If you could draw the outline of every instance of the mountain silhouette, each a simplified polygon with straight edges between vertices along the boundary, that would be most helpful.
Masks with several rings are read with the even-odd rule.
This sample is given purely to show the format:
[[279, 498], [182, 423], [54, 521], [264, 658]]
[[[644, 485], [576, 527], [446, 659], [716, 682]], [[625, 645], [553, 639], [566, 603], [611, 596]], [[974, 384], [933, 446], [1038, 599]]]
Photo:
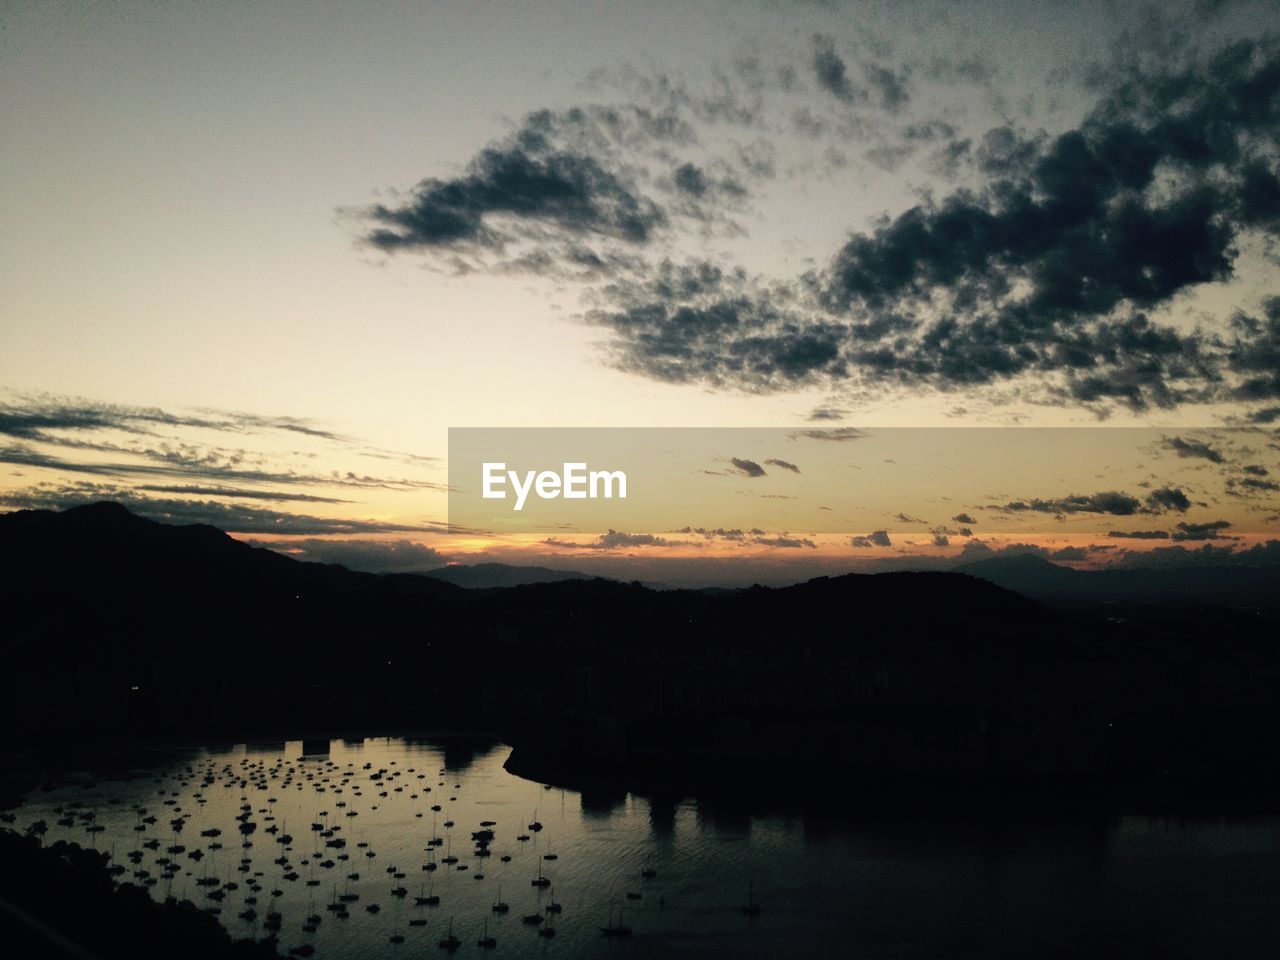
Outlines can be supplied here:
[[992, 557], [955, 567], [954, 572], [976, 577], [1031, 598], [1039, 600], [1145, 603], [1216, 605], [1252, 605], [1274, 607], [1280, 604], [1280, 564], [1267, 562], [1251, 563], [1187, 563], [1158, 566], [1114, 566], [1098, 569], [1078, 570], [1056, 564], [1042, 557], [1026, 554]]
[[0, 595], [6, 614], [4, 656], [9, 687], [0, 719], [34, 758], [78, 741], [191, 743], [216, 738], [306, 736], [310, 732], [484, 729], [517, 746], [511, 763], [533, 777], [611, 777], [618, 783], [712, 790], [770, 764], [814, 764], [890, 792], [929, 790], [1045, 791], [1063, 795], [1169, 797], [1169, 782], [1203, 797], [1211, 782], [1236, 797], [1276, 781], [1280, 755], [1247, 732], [1280, 726], [1273, 693], [1280, 681], [1274, 612], [1209, 606], [1047, 607], [997, 583], [1036, 592], [1142, 583], [1148, 571], [1123, 571], [1112, 581], [1035, 558], [990, 558], [961, 572], [908, 572], [822, 577], [786, 587], [711, 591], [661, 590], [597, 577], [472, 590], [419, 574], [372, 574], [298, 560], [244, 544], [209, 526], [172, 526], [137, 517], [118, 504], [104, 503], [60, 512], [28, 511], [0, 515]]
[[594, 580], [594, 575], [572, 571], [567, 571], [535, 566], [524, 566], [492, 562], [475, 564], [455, 564], [423, 572], [425, 576], [470, 589], [482, 589], [518, 586], [539, 583], [550, 583], [571, 580]]

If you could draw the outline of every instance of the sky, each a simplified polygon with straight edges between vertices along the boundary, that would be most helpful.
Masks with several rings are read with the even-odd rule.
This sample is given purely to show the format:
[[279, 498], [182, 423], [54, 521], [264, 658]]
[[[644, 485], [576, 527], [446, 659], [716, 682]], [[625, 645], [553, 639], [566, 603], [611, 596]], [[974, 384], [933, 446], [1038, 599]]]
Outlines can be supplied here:
[[[110, 497], [154, 518], [206, 522], [307, 558], [398, 570], [476, 558], [625, 566], [665, 548], [633, 538], [569, 549], [507, 538], [447, 535], [449, 427], [1141, 427], [1163, 431], [1146, 448], [1189, 437], [1230, 453], [1199, 488], [1172, 473], [1147, 480], [1193, 499], [1163, 526], [1220, 524], [1212, 538], [1245, 550], [1275, 531], [1275, 424], [1280, 418], [1280, 308], [1276, 238], [1280, 225], [1280, 9], [1273, 4], [1203, 0], [1169, 4], [978, 2], [171, 3], [6, 3], [0, 20], [0, 509], [68, 506]], [[831, 564], [866, 560], [852, 544], [920, 508], [907, 502], [814, 547]], [[1143, 501], [1144, 488], [1070, 488], [1049, 469], [1043, 487], [1005, 490], [1010, 499], [1062, 504], [1112, 491]], [[1033, 542], [1011, 522], [1005, 543], [999, 530], [917, 550], [948, 556]], [[793, 565], [794, 548], [731, 542], [717, 556]], [[1046, 517], [1094, 521], [1076, 536], [1106, 537], [1111, 513], [1062, 509]], [[1077, 545], [1051, 524], [1033, 546], [1050, 552]], [[757, 540], [813, 539], [816, 520]], [[669, 530], [627, 530], [626, 537], [679, 539]], [[1232, 427], [1230, 444], [1188, 431]], [[1174, 545], [1130, 542], [1137, 553]]]

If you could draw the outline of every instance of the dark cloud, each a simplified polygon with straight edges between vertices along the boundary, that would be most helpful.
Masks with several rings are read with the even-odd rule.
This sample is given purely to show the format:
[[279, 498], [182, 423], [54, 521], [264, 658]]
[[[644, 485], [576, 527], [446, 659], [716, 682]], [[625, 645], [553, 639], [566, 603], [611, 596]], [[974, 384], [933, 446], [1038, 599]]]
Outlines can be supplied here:
[[738, 472], [747, 477], [754, 478], [765, 476], [766, 472], [760, 464], [752, 460], [733, 457], [729, 461]]
[[1070, 563], [1075, 562], [1084, 562], [1091, 559], [1092, 547], [1067, 546], [1051, 552], [1047, 557], [1050, 561]]
[[242, 458], [237, 454], [228, 455], [187, 444], [168, 445], [128, 451], [150, 461], [138, 463], [73, 461], [42, 453], [25, 444], [11, 444], [0, 448], [0, 462], [48, 469], [61, 472], [117, 478], [136, 477], [163, 477], [209, 481], [312, 486], [333, 486], [366, 489], [411, 490], [447, 490], [447, 484], [420, 480], [387, 478], [358, 474], [353, 471], [310, 474], [266, 470], [242, 464]]
[[881, 108], [892, 114], [900, 113], [910, 100], [907, 71], [894, 69], [875, 63], [865, 63], [860, 66], [865, 87], [855, 87], [850, 77], [848, 66], [836, 49], [834, 40], [829, 36], [820, 34], [813, 37], [813, 53], [812, 68], [820, 88], [846, 104], [867, 103]]
[[864, 77], [872, 93], [873, 102], [892, 114], [898, 113], [910, 102], [910, 95], [908, 91], [908, 77], [905, 71], [899, 72], [878, 64], [865, 64], [863, 68]]
[[975, 539], [967, 541], [962, 547], [956, 563], [960, 564], [1000, 556], [1028, 556], [1047, 557], [1049, 552], [1046, 548], [1038, 545], [1017, 543], [1003, 546], [997, 549], [982, 540]]
[[22, 440], [62, 445], [84, 446], [60, 434], [68, 431], [74, 434], [98, 431], [118, 431], [131, 434], [154, 435], [157, 428], [193, 428], [227, 432], [285, 431], [343, 443], [351, 442], [351, 438], [324, 429], [305, 419], [283, 416], [277, 417], [217, 411], [202, 411], [197, 415], [176, 413], [158, 408], [101, 403], [77, 398], [23, 397], [16, 403], [0, 403], [0, 435]]
[[210, 496], [226, 498], [274, 501], [281, 502], [332, 503], [347, 503], [351, 501], [297, 492], [227, 487], [207, 486], [139, 484], [132, 488], [136, 490], [151, 493], [164, 493], [188, 496]]
[[1268, 470], [1265, 466], [1259, 464], [1245, 464], [1240, 469], [1245, 473], [1257, 477], [1264, 477], [1270, 474]]
[[820, 406], [814, 408], [809, 414], [807, 419], [814, 422], [827, 421], [838, 421], [843, 419], [847, 415], [848, 411], [842, 408], [830, 406]]
[[941, 533], [933, 533], [932, 538], [932, 545], [939, 547], [944, 547], [949, 546], [949, 538], [947, 534]]
[[[614, 331], [618, 366], [654, 379], [758, 391], [850, 380], [869, 386], [966, 388], [1035, 375], [1045, 400], [1104, 411], [1117, 404], [1139, 410], [1233, 397], [1262, 399], [1279, 395], [1280, 300], [1268, 306], [1262, 318], [1239, 318], [1233, 343], [1210, 331], [1177, 327], [1156, 315], [1190, 290], [1232, 279], [1245, 236], [1280, 236], [1280, 214], [1272, 214], [1269, 197], [1280, 192], [1276, 169], [1280, 129], [1273, 103], [1280, 92], [1280, 40], [1237, 42], [1204, 54], [1188, 46], [1163, 59], [1141, 58], [1111, 67], [1097, 103], [1077, 127], [1053, 136], [999, 126], [970, 148], [976, 182], [920, 203], [849, 238], [825, 269], [773, 284], [735, 273], [690, 291], [649, 288], [642, 280], [608, 291], [589, 319]], [[824, 92], [846, 103], [866, 98], [829, 36], [815, 37], [813, 71]], [[906, 95], [905, 73], [875, 74], [885, 107]], [[942, 129], [912, 124], [910, 145]]]
[[1227, 480], [1226, 488], [1229, 493], [1241, 496], [1248, 496], [1261, 493], [1268, 493], [1280, 490], [1280, 483], [1251, 476], [1239, 478], [1234, 477]]
[[576, 543], [552, 537], [540, 541], [543, 545], [565, 549], [606, 550], [613, 550], [645, 547], [664, 548], [689, 545], [690, 541], [680, 540], [673, 540], [650, 534], [630, 534], [610, 529], [607, 533], [600, 535], [596, 541], [585, 543]]
[[900, 522], [912, 524], [925, 524], [929, 521], [919, 518], [910, 516], [902, 512], [899, 512], [893, 517]]
[[1123, 539], [1137, 539], [1141, 540], [1158, 539], [1169, 539], [1170, 535], [1167, 531], [1158, 530], [1123, 531], [1113, 530], [1108, 532], [1107, 536], [1110, 538]]
[[816, 548], [816, 544], [811, 539], [790, 537], [784, 534], [772, 538], [766, 537], [756, 538], [753, 542], [761, 545], [779, 548]]
[[962, 512], [956, 515], [952, 518], [953, 522], [969, 525], [974, 525], [978, 522], [974, 518], [967, 513]]
[[1185, 439], [1181, 437], [1174, 437], [1164, 440], [1163, 445], [1166, 449], [1173, 451], [1179, 458], [1194, 459], [1204, 459], [1217, 464], [1225, 463], [1225, 457], [1206, 442], [1194, 439]]
[[543, 110], [527, 116], [517, 131], [504, 142], [486, 147], [471, 161], [464, 175], [448, 180], [429, 178], [419, 183], [403, 203], [393, 206], [377, 204], [362, 212], [372, 226], [363, 239], [384, 252], [472, 245], [500, 246], [512, 237], [496, 221], [503, 218], [551, 227], [572, 235], [597, 235], [643, 245], [667, 220], [662, 209], [640, 193], [625, 173], [610, 169], [600, 155], [581, 143], [565, 145], [564, 126], [582, 127], [589, 117], [582, 110], [561, 116]]
[[668, 383], [697, 382], [740, 389], [771, 390], [796, 387], [823, 378], [841, 377], [846, 373], [839, 351], [847, 333], [842, 326], [820, 321], [798, 301], [799, 291], [784, 286], [768, 289], [739, 269], [727, 271], [705, 260], [678, 265], [665, 260], [642, 278], [621, 278], [603, 288], [600, 296], [609, 305], [586, 311], [587, 322], [611, 329], [614, 366]]
[[1233, 525], [1226, 519], [1202, 523], [1193, 523], [1181, 522], [1177, 525], [1177, 529], [1172, 535], [1172, 539], [1176, 541], [1198, 541], [1219, 539], [1224, 536], [1222, 532]]
[[1121, 564], [1128, 567], [1156, 569], [1178, 567], [1199, 567], [1274, 566], [1280, 565], [1280, 540], [1270, 540], [1245, 549], [1236, 549], [1230, 546], [1217, 546], [1208, 542], [1196, 548], [1190, 548], [1180, 545], [1156, 548], [1144, 551], [1131, 551], [1121, 558]]
[[850, 545], [856, 548], [861, 548], [880, 547], [887, 548], [892, 546], [890, 538], [886, 530], [878, 530], [864, 536], [855, 536], [850, 539]]
[[[1248, 401], [1273, 400], [1280, 396], [1280, 297], [1271, 297], [1264, 301], [1261, 318], [1239, 313], [1232, 320], [1235, 337], [1228, 355], [1228, 367], [1244, 377], [1234, 390], [1235, 398]], [[1280, 223], [1280, 211], [1276, 216]]]
[[1119, 491], [1106, 491], [1088, 495], [1072, 495], [1056, 499], [1040, 499], [1020, 500], [1009, 502], [995, 509], [1005, 512], [1040, 512], [1054, 514], [1094, 513], [1122, 516], [1132, 515], [1140, 511], [1141, 502], [1135, 497]]
[[745, 531], [739, 528], [695, 528], [686, 526], [675, 532], [687, 535], [695, 534], [708, 539], [717, 539], [741, 542], [747, 541], [750, 535], [761, 535], [764, 531], [759, 530]]
[[1177, 488], [1164, 487], [1152, 491], [1145, 499], [1146, 509], [1141, 512], [1157, 513], [1168, 511], [1184, 513], [1190, 508], [1191, 502], [1181, 489]]
[[981, 192], [961, 189], [940, 201], [928, 201], [846, 244], [834, 262], [828, 294], [831, 307], [854, 313], [904, 313], [920, 317], [917, 336], [853, 357], [900, 379], [975, 384], [1035, 370], [1063, 372], [1073, 398], [1086, 402], [1116, 399], [1135, 407], [1179, 402], [1174, 381], [1212, 379], [1204, 341], [1154, 324], [1140, 312], [1162, 305], [1186, 289], [1231, 277], [1239, 233], [1257, 225], [1242, 199], [1245, 163], [1275, 152], [1280, 128], [1269, 105], [1280, 87], [1275, 43], [1247, 42], [1234, 45], [1206, 61], [1180, 65], [1158, 74], [1134, 73], [1121, 80], [1079, 128], [1040, 144], [1007, 130], [992, 134], [980, 155], [990, 179]]
[[799, 474], [801, 471], [799, 467], [793, 463], [779, 459], [770, 458], [765, 460], [765, 464], [775, 466], [788, 471]]
[[842, 101], [849, 103], [855, 99], [856, 93], [849, 78], [846, 64], [835, 48], [834, 39], [825, 35], [816, 35], [813, 40], [813, 70], [820, 87]]
[[279, 534], [293, 536], [366, 535], [401, 533], [446, 532], [441, 525], [312, 516], [282, 512], [240, 503], [152, 498], [130, 490], [98, 484], [42, 485], [0, 495], [0, 506], [16, 509], [45, 509], [62, 510], [110, 499], [121, 503], [134, 513], [156, 521], [181, 524], [207, 524], [229, 533], [248, 534]]
[[1268, 424], [1273, 423], [1280, 419], [1280, 405], [1257, 409], [1246, 414], [1246, 419], [1253, 423], [1260, 424]]
[[792, 439], [810, 439], [829, 442], [839, 442], [857, 440], [868, 436], [868, 434], [856, 428], [848, 427], [838, 428], [806, 429], [787, 434]]
[[1047, 136], [1042, 132], [1029, 137], [1007, 126], [990, 129], [983, 137], [975, 152], [977, 166], [982, 173], [995, 178], [1023, 177], [1030, 174], [1034, 164], [1043, 151]]

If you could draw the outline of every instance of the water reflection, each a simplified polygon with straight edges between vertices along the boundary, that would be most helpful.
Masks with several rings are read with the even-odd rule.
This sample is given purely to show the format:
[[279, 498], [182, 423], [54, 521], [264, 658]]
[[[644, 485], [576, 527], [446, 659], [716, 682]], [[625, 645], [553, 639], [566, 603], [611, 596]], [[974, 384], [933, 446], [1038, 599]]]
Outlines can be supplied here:
[[[1280, 945], [1269, 919], [1280, 896], [1280, 820], [1085, 819], [1047, 822], [1004, 818], [858, 821], [832, 816], [751, 816], [741, 807], [666, 797], [650, 800], [598, 787], [584, 794], [545, 786], [505, 772], [506, 747], [485, 740], [388, 740], [259, 744], [176, 755], [162, 768], [70, 777], [17, 810], [18, 829], [42, 819], [50, 825], [46, 840], [68, 839], [112, 853], [124, 881], [145, 884], [156, 898], [188, 899], [210, 911], [237, 937], [277, 935], [282, 949], [314, 949], [316, 956], [370, 958], [418, 955], [454, 935], [468, 952], [489, 936], [506, 955], [749, 956], [1072, 956], [1135, 952], [1179, 956], [1268, 950]], [[821, 775], [816, 771], [786, 771], [785, 776]], [[603, 936], [626, 927], [632, 936]]]

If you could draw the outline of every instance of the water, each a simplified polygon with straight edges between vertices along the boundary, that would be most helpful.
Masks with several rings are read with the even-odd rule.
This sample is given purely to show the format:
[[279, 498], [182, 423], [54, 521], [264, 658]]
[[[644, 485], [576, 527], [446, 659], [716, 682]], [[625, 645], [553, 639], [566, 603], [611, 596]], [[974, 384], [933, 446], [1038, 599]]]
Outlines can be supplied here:
[[[1182, 956], [1275, 954], [1280, 938], [1280, 818], [1177, 820], [1132, 817], [1101, 821], [1002, 821], [936, 817], [927, 822], [760, 816], [715, 810], [691, 800], [655, 804], [637, 796], [591, 797], [518, 778], [504, 771], [505, 746], [384, 739], [332, 743], [328, 756], [302, 757], [302, 743], [196, 752], [167, 766], [116, 779], [76, 777], [30, 798], [17, 812], [17, 829], [43, 818], [49, 825], [48, 842], [64, 838], [111, 853], [128, 871], [148, 871], [157, 900], [169, 895], [221, 910], [219, 919], [234, 935], [263, 937], [266, 913], [279, 911], [281, 951], [311, 943], [317, 957], [367, 958], [437, 956], [451, 920], [463, 954], [482, 953], [475, 944], [486, 928], [498, 941], [492, 956], [603, 957], [699, 956], [754, 957]], [[820, 771], [761, 772], [761, 798], [784, 796], [787, 783]], [[470, 833], [495, 820], [490, 857], [475, 857]], [[433, 858], [454, 854], [459, 864], [424, 871], [433, 834], [446, 839]], [[521, 921], [526, 914], [542, 914], [558, 934], [549, 941]], [[359, 895], [342, 920], [325, 905], [347, 892]], [[635, 935], [615, 941], [599, 931], [619, 918]], [[255, 828], [245, 849], [237, 818], [245, 804]], [[347, 846], [333, 849], [312, 824], [322, 824]], [[229, 881], [239, 885], [219, 903], [208, 896]], [[422, 892], [440, 896], [439, 907], [414, 905]], [[753, 918], [743, 912], [749, 891], [762, 910]], [[543, 889], [530, 884], [541, 869], [554, 886]], [[500, 887], [509, 914], [491, 912]], [[256, 894], [256, 920], [238, 917]], [[323, 918], [313, 934], [302, 929], [313, 912]], [[157, 859], [167, 857], [177, 866], [170, 879]], [[545, 913], [553, 899], [563, 911]]]

